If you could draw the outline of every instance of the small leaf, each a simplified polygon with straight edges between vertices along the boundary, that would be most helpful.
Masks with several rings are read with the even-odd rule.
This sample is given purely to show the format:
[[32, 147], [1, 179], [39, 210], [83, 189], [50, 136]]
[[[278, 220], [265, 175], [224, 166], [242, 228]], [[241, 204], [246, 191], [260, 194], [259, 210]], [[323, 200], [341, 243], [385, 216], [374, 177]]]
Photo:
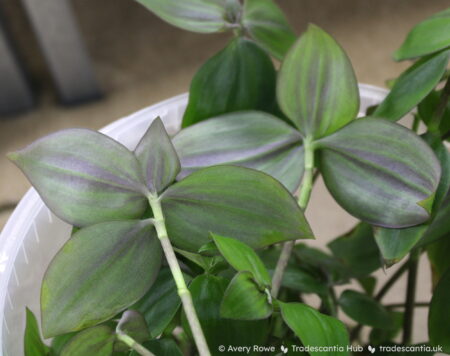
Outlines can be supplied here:
[[[161, 356], [183, 356], [183, 355], [175, 341], [171, 339], [160, 339], [156, 340], [152, 340], [145, 343], [143, 345], [147, 350], [151, 351], [154, 355]], [[129, 356], [140, 356], [136, 351], [132, 351]]]
[[450, 235], [440, 239], [434, 243], [428, 245], [426, 249], [432, 270], [432, 274], [433, 286], [436, 286], [446, 270], [450, 269], [450, 260], [448, 257], [450, 253]]
[[165, 129], [164, 125], [158, 116], [152, 123], [135, 149], [135, 154], [142, 167], [148, 187], [152, 193], [158, 193], [165, 189], [168, 185], [174, 181], [180, 170], [180, 163], [177, 154]]
[[282, 282], [282, 286], [303, 293], [314, 293], [320, 296], [326, 296], [328, 293], [328, 289], [326, 283], [322, 281], [310, 273], [297, 267], [291, 266], [286, 268], [284, 273]]
[[388, 95], [372, 114], [371, 116], [376, 117], [384, 118], [392, 121], [396, 121], [400, 119], [413, 109], [432, 91], [439, 82], [446, 69], [449, 58], [450, 51], [445, 51], [434, 55], [426, 57], [416, 62], [399, 77]]
[[253, 39], [277, 59], [282, 60], [288, 50], [295, 41], [296, 37], [283, 12], [272, 0], [246, 0], [244, 4], [244, 9], [242, 17], [242, 23], [245, 28]]
[[43, 333], [47, 337], [78, 330], [94, 325], [109, 319], [141, 298], [154, 282], [161, 263], [161, 249], [152, 226], [146, 221], [115, 221], [95, 225], [81, 229], [73, 235], [53, 259], [45, 275], [41, 288], [41, 304]]
[[[316, 347], [329, 347], [332, 349], [326, 353], [328, 356], [341, 355], [348, 355], [347, 347], [349, 344], [349, 338], [348, 333], [344, 324], [338, 320], [334, 318], [320, 313], [314, 309], [304, 304], [298, 303], [280, 303], [280, 306], [283, 319], [299, 338], [304, 346], [309, 346], [312, 350]], [[317, 351], [309, 351], [312, 356], [324, 354], [321, 352]], [[343, 351], [330, 351], [334, 348], [342, 348]]]
[[226, 1], [216, 0], [185, 0], [181, 1], [177, 0], [136, 0], [165, 21], [175, 26], [185, 30], [202, 33], [209, 33], [220, 32], [226, 30], [228, 25]]
[[418, 57], [429, 54], [450, 46], [450, 8], [438, 13], [437, 13], [416, 25], [410, 32], [402, 45], [394, 54], [394, 59], [398, 61]]
[[389, 313], [393, 322], [392, 328], [384, 327], [379, 329], [375, 328], [370, 332], [370, 345], [379, 345], [386, 344], [393, 341], [397, 336], [402, 328], [403, 324], [404, 313], [400, 312], [390, 311]]
[[49, 354], [50, 349], [42, 341], [37, 321], [33, 313], [30, 309], [26, 308], [26, 325], [24, 337], [24, 356], [45, 356]]
[[338, 302], [345, 314], [346, 314], [354, 320], [364, 325], [368, 325], [377, 328], [384, 328], [382, 329], [390, 328], [393, 321], [387, 310], [380, 304], [372, 298], [364, 294], [351, 290], [345, 290], [341, 295]]
[[275, 87], [276, 73], [272, 62], [269, 56], [253, 42], [239, 36], [231, 41], [228, 46], [206, 62], [195, 75], [191, 83], [188, 104], [183, 118], [182, 127], [186, 127], [201, 121], [229, 112], [247, 110], [254, 110], [271, 111], [275, 105]]
[[304, 135], [319, 138], [331, 134], [355, 118], [359, 109], [359, 93], [355, 76], [350, 61], [342, 49], [332, 37], [316, 26], [310, 25], [306, 33], [302, 35], [290, 50], [282, 63], [277, 86], [277, 95], [279, 104], [282, 110]]
[[61, 131], [45, 137], [35, 142], [23, 150], [9, 155], [14, 162], [24, 173], [38, 192], [45, 203], [58, 217], [73, 225], [83, 226], [106, 221], [139, 218], [144, 212], [146, 208], [146, 201], [145, 196], [147, 190], [143, 180], [138, 161], [130, 151], [119, 143], [101, 133], [85, 129], [71, 129]]
[[[418, 111], [419, 115], [422, 120], [427, 126], [430, 124], [431, 120], [435, 114], [436, 108], [438, 107], [442, 92], [442, 90], [437, 91], [433, 90], [419, 103], [418, 107]], [[450, 131], [450, 100], [447, 105], [443, 115], [438, 129], [440, 136], [444, 136], [446, 134]]]
[[228, 266], [225, 262], [221, 256], [213, 256], [215, 257], [204, 256], [200, 254], [190, 252], [186, 251], [176, 248], [173, 249], [179, 254], [195, 264], [200, 267], [207, 272], [210, 272], [211, 268], [214, 268], [217, 263], [218, 265], [221, 261], [222, 262], [228, 267]]
[[334, 256], [341, 260], [348, 268], [350, 274], [358, 278], [369, 275], [376, 270], [381, 267], [380, 258], [377, 245], [375, 243], [371, 225], [360, 223], [350, 232], [332, 241], [328, 245]]
[[358, 281], [361, 286], [368, 295], [372, 296], [375, 290], [376, 284], [377, 284], [377, 280], [376, 278], [372, 276], [370, 276], [366, 277], [358, 278]]
[[161, 201], [167, 224], [168, 233], [173, 242], [177, 247], [188, 251], [195, 252], [210, 239], [210, 232], [225, 236], [230, 236], [240, 240], [253, 248], [263, 247], [283, 241], [314, 237], [301, 210], [292, 196], [281, 184], [271, 177], [263, 173], [251, 169], [232, 166], [216, 166], [197, 171], [184, 179], [168, 188], [161, 197]]
[[419, 204], [435, 194], [438, 185], [441, 173], [439, 162], [430, 147], [420, 138], [411, 131], [399, 125], [383, 120], [371, 118], [364, 118], [353, 122], [334, 134], [318, 141], [317, 145], [322, 149], [321, 156], [320, 169], [327, 187], [338, 203], [351, 214], [360, 219], [374, 225], [393, 228], [409, 227], [426, 221], [429, 217], [429, 213]]
[[271, 286], [271, 279], [263, 263], [257, 254], [248, 246], [244, 243], [232, 238], [223, 237], [218, 235], [212, 234], [212, 237], [220, 252], [230, 265], [239, 272], [247, 271], [250, 272], [254, 279], [262, 286]]
[[[144, 317], [148, 326], [151, 338], [156, 338], [165, 330], [176, 314], [181, 304], [181, 301], [178, 295], [176, 286], [169, 268], [164, 268], [159, 272], [158, 276], [153, 285], [143, 297], [132, 308], [137, 310], [144, 315]], [[183, 275], [187, 283], [191, 278], [187, 275]]]
[[428, 326], [430, 343], [434, 346], [442, 346], [443, 352], [446, 353], [450, 353], [450, 340], [448, 332], [450, 328], [450, 268], [444, 274], [440, 280], [434, 291], [430, 306], [428, 318]]
[[258, 285], [255, 281], [252, 273], [245, 271], [244, 272], [240, 272], [235, 276], [226, 289], [223, 300], [221, 304], [220, 313], [221, 317], [226, 318], [240, 320], [255, 320], [268, 318], [272, 312], [272, 306], [268, 299], [270, 297], [264, 291], [260, 290]]
[[255, 111], [246, 111], [227, 114], [201, 122], [180, 131], [173, 139], [173, 143], [178, 153], [183, 170], [180, 176], [183, 177], [195, 170], [213, 165], [228, 164], [243, 166], [260, 170], [272, 176], [281, 182], [292, 192], [296, 191], [300, 183], [303, 173], [303, 150], [301, 146], [301, 137], [298, 131], [279, 119], [269, 114]]
[[151, 338], [149, 333], [147, 324], [143, 316], [138, 312], [134, 310], [128, 310], [123, 313], [121, 318], [118, 323], [116, 329], [116, 333], [121, 334], [125, 334], [131, 337], [136, 341], [141, 344]]
[[411, 250], [423, 236], [428, 227], [427, 223], [421, 225], [400, 229], [374, 228], [375, 240], [382, 255], [385, 264], [389, 267], [398, 262], [411, 251]]
[[113, 349], [115, 339], [115, 335], [113, 331], [110, 327], [104, 325], [100, 325], [82, 331], [75, 336], [66, 344], [61, 353], [61, 356], [111, 356]]

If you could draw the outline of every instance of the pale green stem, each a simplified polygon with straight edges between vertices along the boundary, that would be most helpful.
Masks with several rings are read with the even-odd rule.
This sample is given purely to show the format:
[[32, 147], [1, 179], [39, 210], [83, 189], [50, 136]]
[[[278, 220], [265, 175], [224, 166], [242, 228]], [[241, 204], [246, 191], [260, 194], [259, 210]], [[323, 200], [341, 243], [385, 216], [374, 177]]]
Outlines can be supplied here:
[[194, 306], [190, 292], [188, 289], [179, 264], [168, 236], [161, 204], [159, 198], [152, 195], [148, 199], [153, 212], [154, 217], [153, 221], [167, 261], [176, 284], [178, 293], [180, 297], [195, 342], [200, 356], [210, 356], [210, 352], [196, 312]]
[[155, 355], [144, 347], [129, 336], [123, 333], [118, 333], [117, 335], [117, 339], [121, 341], [127, 345], [127, 346], [136, 351], [139, 355], [144, 356], [155, 356]]
[[[313, 171], [314, 167], [314, 149], [311, 138], [305, 138], [304, 143], [305, 156], [304, 165], [304, 175], [302, 180], [298, 202], [301, 209], [305, 211], [311, 196], [314, 175]], [[283, 247], [274, 272], [272, 280], [272, 297], [277, 298], [281, 285], [284, 273], [296, 241], [289, 241], [284, 243]]]

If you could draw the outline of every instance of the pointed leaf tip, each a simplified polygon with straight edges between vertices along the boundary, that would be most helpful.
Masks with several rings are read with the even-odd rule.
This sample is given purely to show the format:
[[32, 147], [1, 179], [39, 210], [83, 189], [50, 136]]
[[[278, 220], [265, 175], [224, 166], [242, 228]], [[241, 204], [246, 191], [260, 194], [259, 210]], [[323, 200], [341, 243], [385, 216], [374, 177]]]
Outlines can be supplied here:
[[19, 152], [9, 152], [11, 153], [7, 153], [6, 156], [9, 160], [15, 163], [19, 160], [20, 154]]

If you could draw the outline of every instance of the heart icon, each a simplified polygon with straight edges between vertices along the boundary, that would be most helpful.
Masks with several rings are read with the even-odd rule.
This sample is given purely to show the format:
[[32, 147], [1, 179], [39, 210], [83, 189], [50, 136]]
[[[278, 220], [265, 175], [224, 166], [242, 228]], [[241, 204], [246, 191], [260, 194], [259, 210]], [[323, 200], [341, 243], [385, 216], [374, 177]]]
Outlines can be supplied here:
[[373, 353], [371, 354], [375, 353], [376, 350], [374, 346], [373, 348], [370, 344], [368, 347], [369, 352]]
[[288, 348], [282, 345], [281, 346], [281, 351], [285, 354], [288, 352]]

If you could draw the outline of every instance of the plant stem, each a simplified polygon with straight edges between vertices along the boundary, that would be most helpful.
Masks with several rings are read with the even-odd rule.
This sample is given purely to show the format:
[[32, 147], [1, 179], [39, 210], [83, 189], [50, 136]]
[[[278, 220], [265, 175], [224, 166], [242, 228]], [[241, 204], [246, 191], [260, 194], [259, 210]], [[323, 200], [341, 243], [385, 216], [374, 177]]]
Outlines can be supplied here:
[[440, 99], [438, 104], [428, 126], [428, 130], [433, 133], [439, 133], [439, 128], [441, 121], [443, 117], [449, 101], [450, 97], [450, 77], [446, 79], [446, 83], [441, 93]]
[[121, 341], [134, 350], [140, 355], [143, 356], [155, 356], [155, 355], [140, 344], [137, 342], [132, 338], [126, 334], [122, 333], [118, 333], [117, 335], [117, 339]]
[[[405, 304], [403, 303], [391, 303], [393, 304], [389, 304], [385, 305], [385, 308], [391, 309], [400, 308], [405, 308]], [[424, 307], [429, 307], [430, 303], [428, 302], [418, 302], [414, 303], [414, 305], [415, 308]]]
[[[314, 150], [311, 138], [306, 137], [304, 141], [305, 158], [304, 162], [305, 170], [301, 185], [298, 203], [301, 208], [304, 212], [310, 199], [313, 183], [314, 175], [313, 171], [314, 167]], [[289, 241], [284, 244], [276, 266], [272, 280], [272, 289], [271, 293], [273, 298], [277, 298], [282, 283], [283, 275], [295, 244], [295, 241]]]
[[410, 253], [408, 275], [406, 296], [404, 316], [403, 329], [403, 344], [411, 344], [414, 318], [414, 312], [416, 292], [417, 278], [418, 264], [420, 255], [420, 251], [415, 250]]
[[210, 356], [210, 352], [194, 306], [190, 292], [188, 289], [179, 264], [168, 236], [161, 204], [159, 198], [150, 195], [148, 199], [154, 215], [154, 224], [166, 258], [176, 284], [178, 293], [182, 302], [184, 310], [200, 356]]

